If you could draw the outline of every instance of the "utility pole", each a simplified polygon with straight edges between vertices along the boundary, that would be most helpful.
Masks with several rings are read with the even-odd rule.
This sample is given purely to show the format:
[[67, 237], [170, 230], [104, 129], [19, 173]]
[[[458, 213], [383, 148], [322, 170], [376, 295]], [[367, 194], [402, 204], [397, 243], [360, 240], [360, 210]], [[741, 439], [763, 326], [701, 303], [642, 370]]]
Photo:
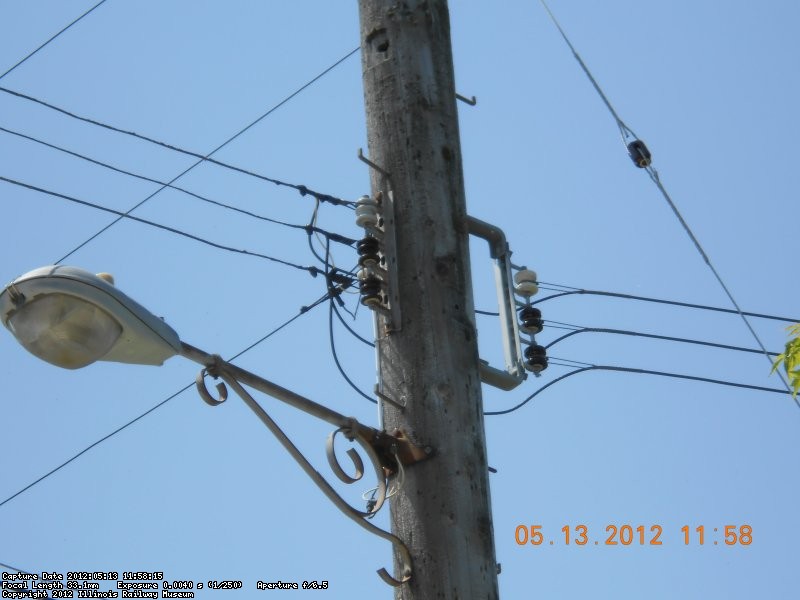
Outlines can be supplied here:
[[[392, 193], [395, 219], [385, 222], [385, 237], [393, 236], [395, 255], [386, 257], [394, 272], [392, 301], [401, 314], [399, 320], [382, 313], [378, 315], [377, 347], [382, 393], [392, 401], [382, 401], [382, 416], [386, 431], [401, 430], [420, 446], [433, 448], [431, 459], [406, 467], [402, 490], [391, 499], [392, 532], [407, 544], [413, 563], [412, 579], [396, 589], [396, 598], [406, 600], [439, 599], [497, 599], [498, 592], [476, 333], [470, 269], [467, 224], [447, 0], [359, 0], [363, 76], [370, 160], [380, 169], [371, 169], [372, 195]], [[395, 572], [401, 566], [395, 557]]]

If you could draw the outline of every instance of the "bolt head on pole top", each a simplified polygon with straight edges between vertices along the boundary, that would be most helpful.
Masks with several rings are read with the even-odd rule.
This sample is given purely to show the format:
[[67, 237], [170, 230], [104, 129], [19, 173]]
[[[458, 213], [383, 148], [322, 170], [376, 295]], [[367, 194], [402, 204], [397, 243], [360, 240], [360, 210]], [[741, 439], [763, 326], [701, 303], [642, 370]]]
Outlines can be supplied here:
[[161, 365], [167, 359], [180, 352], [181, 343], [177, 333], [162, 320], [113, 286], [113, 277], [105, 273], [95, 275], [79, 268], [64, 266], [47, 266], [29, 272], [10, 283], [0, 293], [0, 319], [4, 325], [27, 350], [39, 358], [62, 368], [78, 369], [99, 360], [134, 364]]

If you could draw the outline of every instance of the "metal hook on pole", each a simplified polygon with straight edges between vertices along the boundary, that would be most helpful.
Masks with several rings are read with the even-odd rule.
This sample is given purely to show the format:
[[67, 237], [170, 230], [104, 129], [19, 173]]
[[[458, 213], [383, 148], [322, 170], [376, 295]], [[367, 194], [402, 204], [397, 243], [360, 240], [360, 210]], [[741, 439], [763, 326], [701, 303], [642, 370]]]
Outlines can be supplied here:
[[390, 173], [366, 157], [363, 153], [363, 149], [359, 147], [358, 154], [358, 158], [363, 162], [369, 166], [377, 171], [385, 177], [390, 179]]
[[468, 98], [457, 93], [456, 94], [456, 98], [461, 101], [471, 106], [475, 106], [477, 104], [477, 100], [475, 96], [474, 95], [470, 98]]

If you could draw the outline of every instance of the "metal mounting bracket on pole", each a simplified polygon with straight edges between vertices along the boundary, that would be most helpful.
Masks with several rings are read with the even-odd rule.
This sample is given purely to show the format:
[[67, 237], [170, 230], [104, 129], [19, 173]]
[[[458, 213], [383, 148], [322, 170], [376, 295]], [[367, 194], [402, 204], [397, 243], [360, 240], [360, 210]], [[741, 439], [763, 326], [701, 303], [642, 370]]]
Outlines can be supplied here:
[[[380, 510], [388, 496], [389, 478], [402, 470], [406, 466], [428, 459], [433, 453], [433, 448], [416, 446], [401, 430], [389, 433], [361, 424], [354, 418], [346, 416], [221, 359], [218, 355], [212, 355], [181, 341], [181, 355], [204, 366], [196, 380], [196, 387], [203, 400], [210, 405], [217, 406], [224, 403], [228, 398], [227, 383], [272, 433], [302, 469], [341, 512], [366, 530], [392, 543], [400, 560], [400, 578], [392, 577], [385, 568], [378, 569], [378, 574], [387, 584], [397, 587], [410, 580], [412, 573], [411, 556], [402, 540], [368, 521]], [[335, 453], [335, 437], [339, 433], [360, 446], [367, 455], [377, 480], [377, 500], [364, 512], [349, 505], [311, 464], [263, 408], [242, 386], [247, 385], [308, 414], [336, 426], [336, 430], [327, 438], [326, 451], [330, 467], [339, 480], [346, 484], [353, 484], [361, 479], [365, 471], [363, 461], [354, 447], [347, 451], [355, 471], [355, 476], [348, 475], [340, 465]], [[218, 397], [211, 396], [205, 385], [206, 374], [225, 381], [216, 385]]]
[[480, 367], [481, 380], [485, 383], [504, 390], [511, 390], [523, 382], [527, 376], [520, 354], [521, 341], [516, 315], [516, 300], [512, 283], [511, 262], [511, 254], [504, 232], [495, 226], [473, 217], [467, 216], [469, 234], [485, 239], [489, 244], [490, 255], [494, 262], [494, 268], [505, 363], [505, 370], [493, 367], [486, 361], [481, 360]]
[[[380, 176], [380, 186], [375, 199], [379, 204], [383, 221], [382, 227], [384, 252], [386, 263], [384, 267], [388, 274], [386, 278], [386, 291], [388, 310], [386, 328], [386, 333], [402, 330], [402, 316], [399, 298], [397, 264], [397, 247], [395, 235], [395, 206], [390, 173], [369, 159], [363, 154], [363, 150], [359, 147], [358, 158], [377, 172]], [[385, 194], [382, 190], [386, 190]]]

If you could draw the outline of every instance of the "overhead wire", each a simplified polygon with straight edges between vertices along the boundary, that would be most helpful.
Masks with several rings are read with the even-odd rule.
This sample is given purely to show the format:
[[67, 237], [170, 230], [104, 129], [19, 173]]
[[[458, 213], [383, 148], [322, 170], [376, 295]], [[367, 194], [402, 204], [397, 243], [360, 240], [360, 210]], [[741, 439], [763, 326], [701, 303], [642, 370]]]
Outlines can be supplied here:
[[108, 0], [102, 0], [93, 6], [60, 30], [15, 64], [0, 75], [0, 80], [4, 78], [48, 45], [65, 32], [107, 1]]
[[483, 415], [492, 416], [509, 414], [521, 408], [542, 392], [557, 383], [576, 374], [591, 371], [610, 371], [652, 375], [673, 378], [696, 381], [739, 388], [782, 394], [790, 394], [790, 392], [782, 389], [759, 386], [697, 376], [680, 374], [668, 372], [626, 367], [606, 365], [592, 365], [581, 367], [558, 377], [542, 386], [518, 404], [508, 409], [496, 411], [486, 411]]
[[[732, 309], [665, 299], [614, 292], [595, 290], [578, 289], [576, 288], [550, 295], [532, 302], [532, 304], [539, 304], [548, 300], [576, 294], [581, 295], [592, 295], [612, 297], [678, 306], [732, 314], [739, 314], [739, 311]], [[792, 323], [798, 322], [798, 319], [761, 313], [743, 312], [746, 316]]]
[[362, 336], [351, 327], [346, 321], [338, 310], [337, 306], [333, 304], [335, 314], [341, 323], [352, 336], [360, 341], [366, 345], [375, 348], [375, 343], [368, 340]]
[[[551, 289], [558, 292], [531, 302], [535, 305], [556, 298], [572, 295], [595, 295], [663, 304], [733, 314], [738, 314], [737, 310], [721, 307], [643, 296], [629, 294], [625, 293], [583, 289], [569, 286], [562, 286], [558, 284], [549, 284], [539, 283], [540, 289]], [[744, 315], [751, 317], [793, 323], [799, 322], [800, 318], [795, 318], [743, 311]], [[489, 316], [499, 316], [499, 312], [476, 310], [476, 313]], [[559, 286], [557, 290], [549, 286]]]
[[551, 320], [548, 319], [543, 322], [547, 324], [548, 328], [576, 329], [580, 329], [582, 327], [572, 324], [563, 322]]
[[287, 187], [296, 190], [302, 196], [308, 195], [323, 202], [327, 202], [336, 205], [355, 206], [354, 202], [316, 191], [304, 185], [288, 182], [261, 174], [241, 167], [212, 158], [213, 154], [241, 135], [306, 89], [349, 58], [358, 51], [361, 47], [357, 47], [348, 53], [307, 82], [283, 99], [212, 151], [205, 155], [134, 132], [130, 131], [87, 117], [82, 116], [30, 95], [1, 86], [0, 92], [35, 103], [74, 119], [165, 148], [184, 155], [199, 159], [189, 170], [193, 168], [198, 164], [205, 162], [279, 186]]
[[160, 180], [129, 171], [45, 141], [29, 135], [0, 126], [0, 131], [30, 141], [113, 171], [141, 180], [164, 186], [199, 200], [219, 207], [234, 212], [260, 220], [289, 228], [301, 230], [324, 236], [332, 236], [333, 240], [348, 245], [353, 245], [356, 241], [309, 225], [294, 224], [262, 215], [228, 204], [210, 198], [178, 186], [170, 184]]
[[328, 323], [329, 343], [332, 357], [339, 373], [352, 389], [357, 392], [360, 396], [372, 403], [377, 405], [377, 400], [371, 397], [358, 387], [348, 375], [342, 365], [339, 359], [336, 347], [333, 323], [334, 307], [335, 302], [343, 302], [340, 297], [341, 293], [352, 284], [352, 280], [346, 283], [340, 283], [336, 286], [332, 277], [333, 273], [329, 270], [330, 244], [326, 243], [326, 250], [325, 260], [326, 268], [326, 278], [328, 282], [329, 308]]
[[[697, 238], [663, 185], [657, 171], [650, 161], [648, 155], [648, 162], [644, 167], [651, 179], [657, 187], [705, 262], [758, 345], [771, 366], [773, 361], [760, 338], [735, 299], [732, 293], [707, 255]], [[572, 52], [575, 58], [601, 98], [619, 127], [624, 145], [628, 146], [627, 141], [629, 137], [640, 142], [640, 138], [624, 123], [615, 110], [588, 68], [579, 55], [547, 4], [544, 0], [540, 1]], [[778, 372], [780, 379], [788, 391], [793, 390], [782, 373]], [[800, 409], [800, 400], [794, 398], [796, 404]]]
[[212, 241], [196, 235], [165, 225], [97, 204], [19, 181], [0, 175], [0, 180], [15, 185], [34, 191], [119, 216], [119, 219], [127, 219], [178, 235], [212, 247], [234, 253], [260, 258], [286, 266], [307, 272], [316, 277], [321, 271], [315, 266], [305, 266], [272, 256], [244, 249], [239, 249]]
[[580, 66], [598, 94], [615, 120], [620, 130], [624, 144], [629, 136], [638, 137], [624, 122], [619, 116], [607, 97], [562, 28], [555, 16], [550, 9], [545, 0], [539, 0], [543, 6], [560, 33], [562, 37], [572, 52], [574, 57]]
[[[80, 457], [117, 434], [126, 429], [166, 404], [187, 390], [196, 385], [193, 381], [173, 393], [158, 403], [103, 437], [94, 442], [35, 480], [4, 499], [0, 503], [1, 507], [59, 471]], [[307, 306], [302, 306], [296, 314], [260, 338], [229, 358], [228, 362], [235, 360], [262, 343], [286, 327], [304, 314], [328, 300], [329, 292]]]
[[[609, 328], [582, 327], [573, 330], [557, 338], [544, 346], [547, 349], [564, 340], [579, 333], [605, 333], [647, 338], [706, 346], [743, 352], [761, 354], [761, 349], [747, 348], [738, 346], [687, 338], [646, 333], [634, 331]], [[770, 356], [777, 356], [779, 353], [770, 352]]]
[[[219, 161], [211, 160], [211, 156], [232, 142], [299, 94], [358, 51], [361, 47], [358, 47], [348, 53], [290, 94], [215, 148], [205, 155], [183, 151], [199, 159], [169, 181], [167, 184], [172, 184], [199, 165], [205, 162], [219, 163]], [[344, 203], [340, 199], [324, 194], [317, 193], [303, 185], [290, 184], [274, 179], [263, 177], [236, 167], [224, 165], [228, 168], [254, 175], [277, 185], [283, 185], [294, 188], [302, 195], [310, 195], [322, 201], [337, 203]], [[58, 264], [88, 244], [117, 223], [124, 217], [120, 216], [74, 248], [54, 264]], [[129, 209], [126, 214], [130, 213], [143, 205], [168, 186], [164, 185]], [[3, 88], [0, 88], [2, 91], [22, 97], [26, 96]], [[74, 117], [78, 117], [61, 109], [57, 110]], [[144, 138], [132, 132], [117, 131], [121, 132]], [[80, 118], [98, 125], [105, 126], [98, 122]], [[106, 127], [110, 129], [118, 130], [107, 125]], [[146, 137], [147, 141], [156, 141]], [[180, 151], [176, 146], [171, 148]], [[37, 100], [38, 103], [47, 104]], [[48, 104], [52, 108], [57, 108]]]
[[362, 397], [372, 403], [377, 405], [377, 400], [371, 397], [358, 387], [347, 374], [340, 362], [336, 348], [333, 326], [333, 314], [334, 310], [332, 304], [334, 302], [333, 298], [330, 299], [331, 305], [329, 308], [329, 337], [332, 356], [335, 364], [339, 372], [343, 378], [350, 386], [354, 390]]
[[566, 359], [552, 356], [548, 356], [548, 361], [549, 365], [561, 366], [564, 367], [573, 368], [587, 366], [592, 366], [592, 364], [584, 361], [578, 361], [570, 359]]

